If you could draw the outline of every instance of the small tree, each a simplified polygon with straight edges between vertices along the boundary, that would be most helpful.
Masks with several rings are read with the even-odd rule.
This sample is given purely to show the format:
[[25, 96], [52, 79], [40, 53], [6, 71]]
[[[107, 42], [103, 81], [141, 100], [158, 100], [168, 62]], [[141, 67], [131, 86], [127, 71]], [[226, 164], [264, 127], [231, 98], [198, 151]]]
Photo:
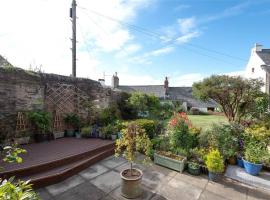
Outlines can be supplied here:
[[117, 140], [116, 141], [115, 157], [116, 156], [118, 157], [121, 153], [130, 163], [130, 175], [132, 176], [133, 167], [133, 163], [136, 159], [136, 152], [140, 152], [146, 155], [144, 162], [145, 162], [150, 159], [151, 150], [152, 148], [152, 144], [150, 140], [143, 129], [140, 128], [133, 122], [129, 124], [127, 128], [123, 130], [123, 133], [121, 138]]
[[256, 79], [245, 79], [239, 76], [235, 77], [224, 75], [214, 75], [208, 78], [207, 78], [200, 82], [193, 84], [193, 95], [199, 99], [205, 101], [211, 99], [215, 100], [221, 107], [222, 110], [230, 122], [235, 122], [240, 123], [241, 119], [247, 116], [250, 111], [250, 109], [255, 107], [259, 103], [256, 101], [260, 96], [265, 98], [265, 94], [260, 90], [263, 85], [263, 81]]

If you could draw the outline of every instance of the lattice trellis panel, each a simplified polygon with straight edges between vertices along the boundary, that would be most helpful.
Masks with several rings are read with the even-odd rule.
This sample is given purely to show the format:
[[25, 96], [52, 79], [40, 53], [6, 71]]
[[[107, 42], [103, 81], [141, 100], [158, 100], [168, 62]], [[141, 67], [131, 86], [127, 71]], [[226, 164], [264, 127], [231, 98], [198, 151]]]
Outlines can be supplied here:
[[28, 122], [26, 116], [26, 114], [22, 112], [18, 112], [17, 115], [16, 130], [17, 131], [23, 131], [27, 130], [28, 126]]
[[83, 91], [77, 87], [73, 85], [63, 84], [55, 84], [53, 85], [47, 85], [45, 101], [48, 111], [54, 112], [55, 111], [58, 113], [76, 113], [80, 115], [87, 115], [87, 111], [84, 106], [88, 104], [90, 100], [88, 95]]
[[55, 112], [53, 118], [54, 118], [53, 121], [53, 130], [58, 132], [60, 131], [64, 131], [64, 128], [62, 116], [60, 113]]

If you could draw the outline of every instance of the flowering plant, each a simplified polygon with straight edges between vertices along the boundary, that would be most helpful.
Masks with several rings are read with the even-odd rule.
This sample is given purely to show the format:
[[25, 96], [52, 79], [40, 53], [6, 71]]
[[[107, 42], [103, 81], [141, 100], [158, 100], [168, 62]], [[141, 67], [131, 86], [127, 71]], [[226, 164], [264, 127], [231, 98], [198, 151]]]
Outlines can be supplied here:
[[192, 126], [192, 125], [185, 112], [178, 112], [180, 113], [175, 113], [174, 115], [169, 122], [169, 127], [172, 128], [178, 128], [176, 127], [180, 125], [184, 122], [190, 129]]
[[198, 132], [196, 128], [196, 132], [192, 127], [192, 125], [187, 116], [186, 113], [182, 112], [180, 113], [175, 113], [173, 117], [171, 119], [168, 124], [169, 134], [170, 141], [172, 149], [176, 151], [178, 149], [182, 150], [186, 150], [186, 151], [195, 147], [197, 143], [197, 137], [198, 133], [196, 133], [201, 131], [199, 129]]

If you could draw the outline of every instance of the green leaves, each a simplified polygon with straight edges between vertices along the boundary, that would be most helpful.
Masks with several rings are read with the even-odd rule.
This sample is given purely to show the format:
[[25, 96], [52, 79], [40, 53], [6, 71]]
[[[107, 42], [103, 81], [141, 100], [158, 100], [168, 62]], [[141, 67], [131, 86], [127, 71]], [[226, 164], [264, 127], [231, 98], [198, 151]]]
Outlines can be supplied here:
[[29, 181], [19, 181], [16, 183], [13, 182], [14, 178], [10, 178], [9, 180], [0, 180], [1, 183], [0, 188], [0, 199], [9, 200], [38, 200], [40, 199], [37, 194], [33, 191], [32, 186], [33, 185], [29, 184]]
[[43, 132], [44, 133], [50, 129], [52, 121], [52, 117], [51, 113], [42, 111], [33, 111], [28, 113], [28, 117], [29, 119], [35, 127], [37, 129]]
[[26, 153], [26, 150], [19, 148], [18, 148], [14, 146], [6, 146], [5, 148], [4, 146], [5, 157], [3, 160], [6, 162], [10, 163], [17, 162], [15, 163], [20, 163], [22, 162], [22, 158], [18, 156], [20, 155], [18, 154]]
[[209, 171], [215, 173], [222, 173], [224, 170], [224, 161], [222, 156], [218, 150], [216, 149], [211, 150], [207, 155], [206, 158], [206, 164]]
[[[222, 110], [225, 114], [229, 121], [236, 122], [240, 122], [242, 118], [246, 117], [252, 112], [261, 112], [265, 111], [265, 100], [257, 97], [265, 98], [265, 94], [261, 92], [260, 88], [263, 86], [263, 81], [256, 79], [251, 79], [247, 80], [239, 76], [235, 77], [223, 75], [219, 76], [218, 75], [214, 75], [208, 78], [207, 78], [200, 82], [193, 84], [193, 95], [199, 99], [205, 101], [211, 99], [215, 100], [221, 107]], [[256, 105], [260, 105], [260, 109], [256, 109]]]

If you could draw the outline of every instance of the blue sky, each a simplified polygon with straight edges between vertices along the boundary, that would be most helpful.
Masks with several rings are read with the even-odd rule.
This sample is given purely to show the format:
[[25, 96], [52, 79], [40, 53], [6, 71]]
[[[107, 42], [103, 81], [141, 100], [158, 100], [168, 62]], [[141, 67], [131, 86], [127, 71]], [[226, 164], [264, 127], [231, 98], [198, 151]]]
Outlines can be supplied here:
[[[190, 85], [194, 82], [213, 74], [241, 74], [244, 69], [250, 54], [250, 50], [256, 41], [266, 48], [270, 48], [270, 28], [268, 20], [270, 16], [270, 0], [251, 1], [227, 0], [132, 0], [128, 1], [118, 0], [111, 1], [77, 0], [78, 8], [78, 75], [82, 77], [88, 77], [96, 80], [103, 77], [105, 71], [106, 84], [110, 84], [110, 77], [114, 72], [118, 72], [121, 84], [141, 85], [146, 84], [162, 84], [165, 76], [169, 76], [170, 84], [177, 86]], [[71, 61], [70, 42], [69, 38], [71, 35], [68, 11], [71, 2], [64, 0], [57, 1], [47, 0], [29, 0], [23, 3], [18, 0], [11, 0], [7, 2], [1, 2], [0, 14], [1, 24], [6, 28], [0, 30], [0, 53], [17, 66], [25, 68], [36, 66], [42, 66], [42, 70], [49, 73], [57, 73], [67, 75], [71, 74]], [[14, 2], [18, 5], [15, 9]]]

